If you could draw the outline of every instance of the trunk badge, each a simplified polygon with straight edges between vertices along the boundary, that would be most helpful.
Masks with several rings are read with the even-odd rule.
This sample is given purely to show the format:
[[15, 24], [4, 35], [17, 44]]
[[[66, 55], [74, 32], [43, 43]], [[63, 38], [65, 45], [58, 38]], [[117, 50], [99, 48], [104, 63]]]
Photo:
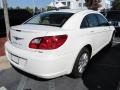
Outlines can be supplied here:
[[12, 37], [16, 40], [23, 40], [25, 38], [21, 38], [19, 37], [14, 36]]

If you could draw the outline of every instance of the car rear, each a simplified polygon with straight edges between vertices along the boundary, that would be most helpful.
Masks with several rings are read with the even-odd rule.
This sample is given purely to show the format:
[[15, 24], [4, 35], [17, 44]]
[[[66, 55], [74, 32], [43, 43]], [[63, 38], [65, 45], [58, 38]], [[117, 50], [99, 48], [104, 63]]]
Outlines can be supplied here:
[[[49, 12], [51, 13], [46, 13], [39, 17], [40, 15], [38, 15], [25, 22], [24, 24], [17, 26], [11, 27], [11, 29], [9, 33], [9, 41], [6, 42], [5, 47], [6, 51], [6, 55], [11, 64], [19, 69], [20, 69], [31, 74], [44, 78], [52, 78], [63, 75], [68, 73], [68, 67], [65, 67], [69, 65], [68, 64], [66, 60], [72, 58], [72, 53], [66, 54], [65, 53], [65, 49], [67, 45], [68, 35], [62, 28], [61, 30], [62, 25], [74, 14], [72, 13], [65, 13]], [[53, 18], [55, 20], [49, 21], [49, 20]], [[39, 19], [37, 18], [40, 18], [40, 21], [36, 21]], [[59, 20], [56, 22], [54, 21]], [[64, 15], [64, 19], [63, 17]]]

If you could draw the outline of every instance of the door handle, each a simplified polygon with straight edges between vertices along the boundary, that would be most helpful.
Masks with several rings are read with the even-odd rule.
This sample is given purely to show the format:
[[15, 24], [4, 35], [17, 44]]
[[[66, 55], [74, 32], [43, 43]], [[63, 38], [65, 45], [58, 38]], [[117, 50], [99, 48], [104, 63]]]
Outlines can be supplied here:
[[90, 31], [93, 32], [95, 31]]

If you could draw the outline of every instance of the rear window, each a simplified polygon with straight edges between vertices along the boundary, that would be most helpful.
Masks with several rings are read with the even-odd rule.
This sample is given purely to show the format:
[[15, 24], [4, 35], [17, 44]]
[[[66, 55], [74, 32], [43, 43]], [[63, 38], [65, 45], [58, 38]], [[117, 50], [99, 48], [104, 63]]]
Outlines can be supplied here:
[[53, 26], [60, 27], [74, 14], [72, 13], [58, 12], [47, 12], [49, 13], [45, 13], [39, 14], [35, 16], [29, 20], [25, 23], [23, 24], [31, 24], [42, 25]]

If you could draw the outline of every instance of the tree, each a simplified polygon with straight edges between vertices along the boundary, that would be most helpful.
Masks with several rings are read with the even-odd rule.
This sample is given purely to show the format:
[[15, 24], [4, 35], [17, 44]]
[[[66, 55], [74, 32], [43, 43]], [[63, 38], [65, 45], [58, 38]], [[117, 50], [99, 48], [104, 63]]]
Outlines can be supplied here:
[[91, 6], [93, 1], [91, 0], [85, 0], [85, 3], [88, 9], [90, 9]]
[[31, 13], [33, 13], [33, 9], [32, 9], [29, 7], [24, 8]]
[[35, 7], [35, 12], [33, 13], [37, 14], [41, 11], [37, 8], [39, 7]]
[[100, 2], [101, 4], [101, 0], [85, 0], [87, 8], [90, 9], [94, 10], [98, 10], [101, 6]]
[[13, 7], [9, 7], [9, 10], [13, 10], [14, 8]]
[[20, 9], [19, 5], [18, 7], [17, 5], [16, 9]]
[[45, 8], [40, 9], [43, 11], [41, 12], [45, 12], [46, 11]]
[[53, 10], [53, 7], [48, 6], [47, 9], [47, 11]]
[[112, 4], [113, 8], [112, 6], [112, 10], [120, 10], [120, 0], [114, 0]]

